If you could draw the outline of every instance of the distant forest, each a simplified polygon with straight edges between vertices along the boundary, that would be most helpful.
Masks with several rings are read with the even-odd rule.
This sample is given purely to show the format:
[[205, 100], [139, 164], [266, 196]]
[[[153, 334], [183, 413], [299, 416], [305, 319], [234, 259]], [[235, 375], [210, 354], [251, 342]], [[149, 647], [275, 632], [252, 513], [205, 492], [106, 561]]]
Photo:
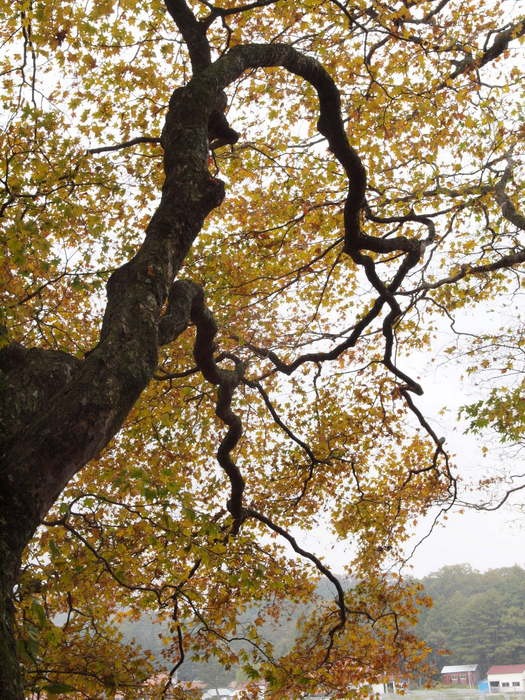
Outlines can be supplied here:
[[[525, 570], [519, 567], [502, 568], [480, 573], [465, 564], [445, 567], [421, 580], [427, 593], [433, 600], [433, 607], [422, 610], [416, 632], [432, 648], [431, 661], [436, 668], [436, 680], [443, 665], [478, 664], [482, 678], [491, 665], [525, 663]], [[184, 680], [199, 679], [209, 684], [225, 685], [236, 678], [236, 669], [225, 670], [215, 661], [203, 664], [186, 660], [180, 670], [179, 679]], [[145, 617], [140, 623], [125, 623], [122, 628], [125, 639], [133, 637], [143, 647], [152, 651], [163, 666], [167, 663], [161, 658], [160, 628]], [[279, 627], [274, 642], [281, 652], [292, 643], [299, 614], [304, 614], [304, 608], [291, 617], [286, 628]], [[319, 593], [329, 595], [328, 587], [321, 586]]]
[[[427, 592], [433, 600], [433, 607], [422, 611], [416, 632], [433, 648], [432, 659], [439, 671], [443, 665], [478, 664], [483, 678], [491, 665], [525, 663], [525, 570], [517, 566], [491, 570], [485, 573], [476, 572], [468, 564], [445, 567], [421, 580]], [[445, 656], [439, 652], [448, 651]]]

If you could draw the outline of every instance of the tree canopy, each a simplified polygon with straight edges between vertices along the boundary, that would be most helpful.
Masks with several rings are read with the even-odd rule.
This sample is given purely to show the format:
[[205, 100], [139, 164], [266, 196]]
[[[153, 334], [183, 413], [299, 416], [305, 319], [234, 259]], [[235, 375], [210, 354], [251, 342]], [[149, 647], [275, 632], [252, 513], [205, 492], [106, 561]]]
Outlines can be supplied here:
[[[266, 681], [270, 698], [296, 697], [302, 690], [323, 689], [345, 698], [349, 688], [418, 670], [427, 649], [412, 633], [419, 605], [426, 603], [418, 586], [395, 574], [414, 523], [433, 509], [445, 514], [457, 497], [456, 470], [440, 435], [417, 406], [426, 383], [413, 372], [414, 356], [442, 348], [442, 329], [476, 313], [479, 325], [447, 349], [469, 356], [472, 374], [483, 380], [488, 369], [505, 377], [487, 396], [464, 408], [475, 429], [484, 429], [484, 410], [497, 429], [511, 421], [511, 441], [519, 441], [523, 426], [518, 383], [523, 341], [515, 299], [520, 287], [525, 219], [520, 211], [523, 79], [516, 54], [525, 20], [493, 0], [256, 0], [252, 1], [17, 0], [3, 10], [0, 228], [2, 284], [0, 535], [0, 689], [5, 700], [22, 698], [23, 690], [78, 693], [92, 698], [117, 689], [134, 698], [153, 671], [148, 656], [119, 642], [118, 617], [154, 610], [172, 622], [166, 649], [173, 679], [186, 651], [242, 665], [249, 679]], [[264, 637], [265, 621], [278, 618], [282, 600], [311, 601], [319, 575], [331, 582], [333, 597], [315, 606], [293, 648], [280, 655]], [[301, 546], [303, 531], [330, 530], [353, 547], [345, 570], [354, 583], [347, 591], [317, 553]], [[483, 325], [483, 315], [492, 307], [505, 310], [496, 327]], [[260, 613], [248, 624], [238, 616], [256, 606]]]
[[[469, 565], [463, 564], [444, 567], [420, 579], [425, 592], [432, 600], [432, 607], [421, 610], [416, 628], [416, 634], [430, 646], [431, 654], [428, 660], [433, 666], [435, 680], [440, 680], [441, 667], [449, 665], [477, 664], [481, 679], [485, 678], [488, 668], [493, 665], [519, 664], [525, 656], [524, 626], [525, 590], [525, 570], [517, 566], [495, 569], [482, 573], [472, 569]], [[166, 663], [158, 637], [158, 628], [148, 616], [136, 622], [125, 621], [120, 625], [126, 640], [136, 639], [144, 648], [152, 649], [161, 663]], [[189, 656], [179, 670], [179, 677], [189, 681], [197, 678], [226, 687], [235, 678], [237, 668], [226, 671], [215, 664], [194, 664]], [[288, 620], [281, 620], [278, 627], [268, 627], [265, 633], [276, 645], [286, 649], [292, 645], [297, 626], [304, 611], [304, 608], [291, 608]], [[319, 591], [326, 596], [330, 596], [329, 588], [320, 586]]]

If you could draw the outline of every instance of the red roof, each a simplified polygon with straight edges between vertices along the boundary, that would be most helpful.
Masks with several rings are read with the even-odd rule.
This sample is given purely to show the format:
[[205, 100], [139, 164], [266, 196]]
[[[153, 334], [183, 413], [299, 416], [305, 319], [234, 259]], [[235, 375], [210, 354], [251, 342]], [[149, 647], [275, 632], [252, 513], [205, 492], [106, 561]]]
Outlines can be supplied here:
[[516, 674], [525, 672], [525, 664], [520, 664], [518, 665], [498, 665], [490, 667], [486, 675], [505, 674]]

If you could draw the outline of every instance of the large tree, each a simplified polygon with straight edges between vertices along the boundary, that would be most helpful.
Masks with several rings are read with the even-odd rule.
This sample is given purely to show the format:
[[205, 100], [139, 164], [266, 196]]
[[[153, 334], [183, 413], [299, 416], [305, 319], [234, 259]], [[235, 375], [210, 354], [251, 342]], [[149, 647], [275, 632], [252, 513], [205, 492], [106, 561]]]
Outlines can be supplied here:
[[[241, 658], [249, 675], [265, 678], [274, 697], [297, 696], [300, 688], [325, 687], [343, 693], [346, 686], [417, 667], [424, 651], [410, 633], [418, 594], [392, 574], [413, 521], [436, 505], [445, 511], [454, 501], [457, 485], [442, 441], [416, 405], [423, 386], [410, 370], [415, 353], [431, 353], [439, 330], [465, 309], [482, 309], [514, 293], [525, 250], [519, 238], [525, 226], [518, 208], [521, 75], [514, 52], [525, 22], [491, 0], [336, 0], [110, 1], [16, 0], [3, 10], [1, 263], [2, 281], [0, 548], [0, 693], [3, 700], [20, 699], [27, 688], [75, 688], [91, 697], [118, 686], [131, 698], [148, 672], [146, 659], [120, 651], [112, 624], [117, 615], [155, 608], [172, 616], [173, 671], [189, 647], [231, 663]], [[304, 601], [313, 595], [313, 572], [330, 580], [335, 598], [312, 611], [295, 646], [278, 659], [259, 632], [264, 617], [277, 614], [280, 599]], [[301, 531], [330, 528], [353, 545], [347, 564], [354, 586], [347, 592], [321, 559], [300, 546]], [[497, 334], [519, 349], [514, 316]], [[238, 613], [261, 608], [252, 623], [238, 622]]]

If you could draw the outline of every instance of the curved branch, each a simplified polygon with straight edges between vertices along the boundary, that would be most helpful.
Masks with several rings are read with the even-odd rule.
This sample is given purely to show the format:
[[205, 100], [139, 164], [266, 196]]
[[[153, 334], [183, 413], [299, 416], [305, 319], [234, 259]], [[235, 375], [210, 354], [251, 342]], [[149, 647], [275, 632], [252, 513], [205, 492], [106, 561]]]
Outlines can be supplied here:
[[[363, 233], [360, 225], [361, 213], [366, 206], [365, 195], [367, 181], [365, 168], [357, 152], [348, 141], [342, 116], [339, 90], [330, 75], [319, 62], [289, 46], [280, 44], [266, 45], [253, 44], [235, 47], [211, 66], [207, 71], [217, 82], [221, 91], [249, 68], [280, 66], [304, 79], [316, 89], [319, 102], [318, 130], [327, 139], [330, 149], [345, 171], [349, 184], [344, 210], [345, 250], [356, 263], [364, 268], [368, 279], [379, 294], [379, 298], [348, 341], [342, 345], [342, 351], [356, 342], [361, 332], [379, 313], [385, 301], [391, 309], [382, 326], [386, 341], [384, 361], [387, 367], [403, 381], [410, 390], [419, 394], [423, 391], [418, 384], [396, 367], [392, 360], [393, 326], [400, 316], [401, 311], [394, 294], [410, 270], [417, 264], [425, 247], [435, 236], [434, 223], [426, 217], [418, 217], [414, 213], [411, 217], [429, 228], [428, 240], [422, 241], [401, 236], [394, 238], [378, 238]], [[379, 253], [403, 252], [405, 256], [390, 284], [384, 284], [377, 275], [373, 259], [363, 254], [363, 250]], [[287, 372], [293, 371], [287, 365]], [[317, 353], [315, 360], [321, 359]], [[336, 349], [335, 356], [341, 353]]]
[[[196, 298], [202, 295], [202, 288], [195, 283], [189, 280], [178, 280], [173, 283], [169, 292], [166, 310], [159, 323], [159, 345], [166, 345], [174, 341], [188, 326], [191, 320], [191, 312], [192, 306]], [[191, 371], [183, 374], [192, 373]]]
[[452, 80], [460, 75], [468, 72], [476, 68], [480, 68], [498, 57], [506, 51], [511, 41], [525, 35], [525, 19], [521, 18], [509, 27], [496, 33], [494, 40], [491, 46], [485, 49], [479, 57], [475, 58], [469, 55], [464, 60], [459, 62], [455, 69], [447, 80]]
[[211, 64], [211, 52], [209, 43], [206, 34], [206, 24], [199, 21], [188, 5], [184, 0], [164, 0], [166, 8], [178, 27], [188, 48], [194, 74], [205, 68]]
[[525, 216], [518, 211], [510, 198], [507, 194], [505, 189], [508, 182], [512, 176], [512, 171], [513, 161], [510, 153], [507, 158], [507, 165], [503, 175], [494, 187], [494, 196], [501, 209], [503, 217], [513, 224], [519, 229], [525, 231]]
[[185, 656], [184, 642], [182, 628], [179, 621], [178, 606], [178, 601], [175, 596], [172, 618], [176, 626], [178, 658], [177, 662], [172, 667], [169, 672], [166, 682], [161, 692], [161, 699], [166, 698], [174, 678], [177, 671], [184, 662]]
[[135, 145], [144, 143], [149, 144], [160, 144], [161, 140], [160, 137], [153, 137], [144, 136], [140, 137], [136, 137], [130, 140], [110, 146], [105, 146], [87, 149], [87, 153], [94, 154], [105, 152], [115, 151], [131, 147]]
[[252, 518], [265, 525], [272, 531], [279, 535], [288, 542], [294, 551], [302, 557], [312, 562], [318, 571], [334, 585], [337, 594], [336, 600], [338, 608], [339, 622], [330, 628], [328, 635], [329, 640], [324, 657], [320, 665], [324, 665], [329, 659], [335, 640], [336, 634], [343, 629], [347, 622], [348, 614], [363, 616], [371, 622], [375, 622], [374, 618], [365, 610], [350, 610], [346, 605], [344, 591], [339, 580], [321, 560], [310, 552], [300, 547], [295, 538], [283, 528], [275, 523], [268, 517], [252, 508], [245, 508], [244, 511], [245, 518]]
[[268, 6], [273, 4], [277, 4], [280, 0], [255, 0], [244, 5], [239, 5], [227, 8], [223, 8], [206, 1], [207, 0], [200, 0], [210, 11], [209, 16], [204, 21], [205, 26], [210, 26], [215, 19], [219, 17], [223, 18], [235, 14], [241, 14], [250, 10]]
[[214, 357], [214, 339], [218, 329], [214, 317], [205, 304], [202, 292], [194, 298], [191, 311], [191, 317], [196, 326], [197, 331], [194, 349], [194, 358], [205, 379], [217, 386], [216, 415], [228, 426], [228, 430], [221, 442], [217, 451], [217, 460], [229, 478], [231, 487], [230, 497], [226, 506], [233, 518], [232, 535], [237, 534], [244, 520], [243, 507], [243, 496], [245, 485], [243, 477], [238, 467], [230, 455], [237, 445], [242, 435], [242, 423], [240, 417], [234, 413], [231, 406], [234, 393], [244, 374], [244, 364], [236, 358], [225, 354], [222, 356], [235, 362], [235, 370], [227, 370], [219, 368]]
[[466, 501], [460, 501], [459, 504], [465, 507], [480, 511], [496, 511], [503, 507], [505, 503], [509, 500], [511, 496], [517, 492], [525, 490], [525, 483], [507, 490], [503, 496], [495, 504], [491, 505], [488, 503], [478, 503], [478, 504]]
[[[331, 76], [318, 61], [285, 44], [248, 44], [234, 47], [209, 68], [210, 77], [215, 78], [219, 84], [220, 89], [224, 89], [248, 69], [279, 66], [307, 81], [317, 92], [319, 103], [319, 116], [317, 127], [320, 133], [327, 139], [330, 149], [344, 169], [349, 181], [349, 188], [345, 206], [345, 228], [348, 247], [360, 246], [369, 239], [362, 234], [360, 227], [360, 213], [364, 203], [366, 184], [366, 170], [357, 152], [348, 142], [341, 112], [340, 94]], [[393, 241], [388, 241], [384, 250], [393, 249]]]

